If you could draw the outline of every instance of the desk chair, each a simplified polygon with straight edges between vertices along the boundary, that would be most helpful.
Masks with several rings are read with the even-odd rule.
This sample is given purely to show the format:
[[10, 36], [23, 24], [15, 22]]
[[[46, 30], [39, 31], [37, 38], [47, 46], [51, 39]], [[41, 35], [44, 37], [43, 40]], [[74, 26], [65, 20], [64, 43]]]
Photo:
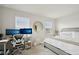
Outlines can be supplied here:
[[23, 50], [25, 46], [24, 45], [23, 35], [19, 34], [18, 35], [14, 35], [14, 40], [12, 41], [13, 45], [16, 49], [13, 54], [15, 54], [18, 50], [19, 53], [23, 53], [21, 51], [22, 48]]

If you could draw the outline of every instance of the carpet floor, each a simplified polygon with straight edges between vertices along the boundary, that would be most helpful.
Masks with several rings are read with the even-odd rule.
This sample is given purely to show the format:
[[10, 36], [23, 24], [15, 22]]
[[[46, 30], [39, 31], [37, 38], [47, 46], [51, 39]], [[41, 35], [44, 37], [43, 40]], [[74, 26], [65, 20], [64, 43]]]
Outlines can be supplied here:
[[18, 52], [14, 55], [57, 55], [55, 53], [48, 49], [40, 45], [39, 46], [33, 47], [29, 49], [21, 50], [21, 53], [18, 53]]

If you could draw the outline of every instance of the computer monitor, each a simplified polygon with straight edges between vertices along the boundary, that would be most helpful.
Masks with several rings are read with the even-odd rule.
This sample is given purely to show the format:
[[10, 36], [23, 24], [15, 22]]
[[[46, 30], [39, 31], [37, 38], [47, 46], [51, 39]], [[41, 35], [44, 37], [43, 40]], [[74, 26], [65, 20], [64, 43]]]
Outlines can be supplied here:
[[20, 34], [32, 34], [32, 28], [23, 28], [25, 29], [20, 29]]
[[20, 34], [20, 29], [6, 29], [6, 35], [13, 35], [11, 36], [18, 34]]

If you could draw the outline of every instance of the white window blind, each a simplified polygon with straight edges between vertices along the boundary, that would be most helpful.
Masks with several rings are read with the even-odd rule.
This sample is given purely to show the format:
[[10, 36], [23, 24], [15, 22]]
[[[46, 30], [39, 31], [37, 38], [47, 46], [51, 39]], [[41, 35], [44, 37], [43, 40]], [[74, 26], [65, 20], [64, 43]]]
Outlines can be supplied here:
[[30, 19], [25, 17], [15, 17], [15, 28], [29, 28], [30, 26]]
[[52, 21], [45, 21], [44, 24], [45, 29], [46, 28], [50, 28], [48, 29], [52, 28], [53, 24], [52, 25]]

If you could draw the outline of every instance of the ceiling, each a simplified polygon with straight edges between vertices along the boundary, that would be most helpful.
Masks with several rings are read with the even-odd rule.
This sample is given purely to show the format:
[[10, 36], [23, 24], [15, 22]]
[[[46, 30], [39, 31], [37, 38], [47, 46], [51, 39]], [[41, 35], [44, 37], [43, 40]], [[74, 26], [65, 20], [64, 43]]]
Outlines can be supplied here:
[[27, 12], [32, 13], [38, 15], [45, 16], [46, 17], [57, 18], [71, 14], [78, 12], [79, 12], [79, 4], [5, 4], [7, 5], [3, 5], [3, 6], [11, 8], [18, 10]]

